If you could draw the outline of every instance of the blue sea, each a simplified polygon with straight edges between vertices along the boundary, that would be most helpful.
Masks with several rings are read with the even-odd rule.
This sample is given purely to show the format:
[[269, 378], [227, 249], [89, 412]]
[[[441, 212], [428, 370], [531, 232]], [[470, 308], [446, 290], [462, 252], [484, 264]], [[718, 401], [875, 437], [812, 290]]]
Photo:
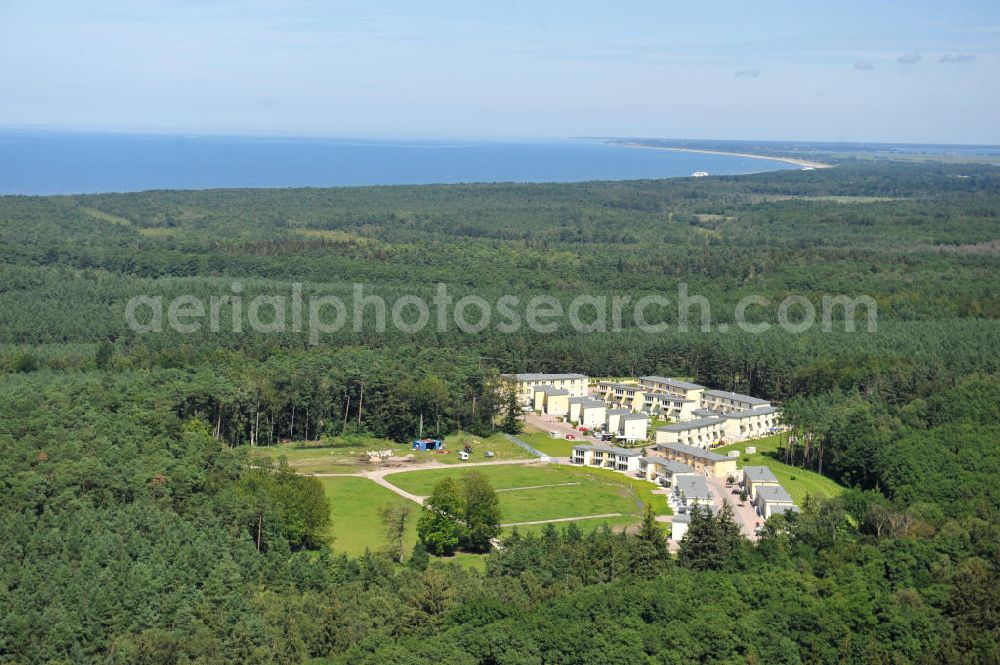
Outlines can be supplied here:
[[688, 176], [699, 170], [714, 175], [731, 175], [798, 167], [783, 162], [724, 155], [690, 153], [634, 148], [587, 139], [535, 142], [415, 141], [150, 135], [40, 132], [7, 130], [0, 132], [0, 194], [62, 194], [139, 191], [153, 189], [263, 188], [490, 182], [569, 182], [595, 180], [649, 179]]

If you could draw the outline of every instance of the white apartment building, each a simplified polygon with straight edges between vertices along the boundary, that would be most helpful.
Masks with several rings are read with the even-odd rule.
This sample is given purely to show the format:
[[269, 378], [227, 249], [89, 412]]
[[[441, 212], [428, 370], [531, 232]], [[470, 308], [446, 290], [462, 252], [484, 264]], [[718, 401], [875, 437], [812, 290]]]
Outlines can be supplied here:
[[655, 444], [661, 444], [676, 443], [706, 449], [713, 444], [723, 441], [726, 437], [726, 421], [719, 417], [709, 417], [684, 422], [674, 423], [657, 428], [655, 438]]
[[728, 412], [719, 415], [725, 421], [726, 437], [732, 441], [740, 441], [750, 438], [762, 436], [778, 425], [778, 408], [771, 406], [766, 406], [747, 410]]
[[750, 410], [758, 408], [771, 406], [770, 401], [738, 393], [709, 389], [705, 389], [700, 396], [700, 408], [707, 409], [720, 413], [725, 413]]
[[581, 397], [587, 395], [588, 385], [588, 379], [586, 375], [574, 373], [558, 374], [532, 373], [502, 375], [505, 379], [511, 382], [521, 404], [525, 406], [532, 406], [535, 389], [542, 386], [548, 386], [559, 389], [566, 389], [572, 397]]
[[707, 388], [698, 384], [668, 377], [656, 376], [645, 376], [639, 378], [639, 384], [649, 392], [672, 395], [672, 396], [687, 400], [700, 400], [703, 391]]
[[643, 410], [649, 414], [676, 421], [690, 420], [697, 417], [695, 412], [699, 404], [697, 400], [691, 400], [664, 393], [645, 393]]

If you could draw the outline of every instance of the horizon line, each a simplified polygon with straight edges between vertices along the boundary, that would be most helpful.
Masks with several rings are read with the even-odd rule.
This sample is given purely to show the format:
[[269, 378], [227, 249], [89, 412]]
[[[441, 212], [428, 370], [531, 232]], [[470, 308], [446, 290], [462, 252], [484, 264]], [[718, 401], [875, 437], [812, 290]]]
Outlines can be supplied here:
[[548, 142], [574, 140], [628, 141], [660, 141], [706, 143], [728, 143], [793, 144], [817, 146], [907, 146], [973, 148], [991, 148], [1000, 150], [1000, 144], [912, 141], [757, 138], [720, 138], [632, 135], [578, 135], [562, 136], [542, 135], [478, 136], [470, 135], [366, 134], [298, 133], [247, 131], [188, 130], [172, 128], [106, 128], [68, 127], [57, 125], [0, 124], [0, 132], [7, 132], [121, 136], [143, 136], [296, 140], [428, 141], [468, 141], [497, 143]]

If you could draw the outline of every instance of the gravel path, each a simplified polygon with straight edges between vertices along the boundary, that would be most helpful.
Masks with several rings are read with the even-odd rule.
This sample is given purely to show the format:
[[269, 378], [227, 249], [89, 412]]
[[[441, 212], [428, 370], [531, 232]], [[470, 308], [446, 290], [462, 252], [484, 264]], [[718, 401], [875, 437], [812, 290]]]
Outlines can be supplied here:
[[620, 517], [622, 513], [609, 513], [605, 514], [600, 514], [543, 520], [501, 524], [501, 527], [509, 527], [522, 526], [566, 522], [570, 522], [593, 519], [600, 519], [605, 518]]

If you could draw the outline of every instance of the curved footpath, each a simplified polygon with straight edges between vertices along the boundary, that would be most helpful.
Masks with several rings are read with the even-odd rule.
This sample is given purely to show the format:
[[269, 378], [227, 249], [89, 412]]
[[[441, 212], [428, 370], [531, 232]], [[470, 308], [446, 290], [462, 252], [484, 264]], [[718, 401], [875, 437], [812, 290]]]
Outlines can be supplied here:
[[381, 468], [369, 471], [361, 471], [357, 473], [319, 473], [309, 474], [315, 477], [361, 477], [366, 478], [386, 488], [400, 496], [422, 505], [427, 497], [409, 493], [386, 480], [385, 476], [397, 473], [449, 468], [450, 469], [505, 465], [521, 465], [536, 464], [541, 465], [547, 463], [534, 458], [515, 460], [501, 460], [481, 462], [457, 463], [445, 463], [434, 461], [423, 462], [406, 468], [392, 467]]

